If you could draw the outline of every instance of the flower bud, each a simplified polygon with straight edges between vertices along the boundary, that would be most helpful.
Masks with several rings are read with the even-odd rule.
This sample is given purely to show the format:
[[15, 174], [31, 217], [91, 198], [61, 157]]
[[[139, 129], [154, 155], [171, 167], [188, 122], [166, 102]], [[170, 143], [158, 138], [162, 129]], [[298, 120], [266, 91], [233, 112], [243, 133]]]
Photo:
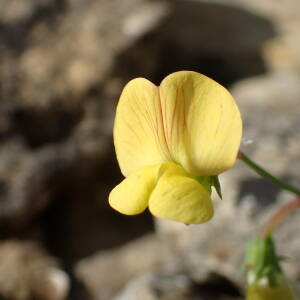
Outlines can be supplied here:
[[248, 244], [246, 252], [246, 259], [245, 263], [247, 279], [247, 291], [246, 300], [297, 300], [296, 293], [289, 281], [284, 274], [280, 264], [282, 258], [276, 254], [275, 244], [270, 235], [262, 238], [258, 237], [253, 238]]

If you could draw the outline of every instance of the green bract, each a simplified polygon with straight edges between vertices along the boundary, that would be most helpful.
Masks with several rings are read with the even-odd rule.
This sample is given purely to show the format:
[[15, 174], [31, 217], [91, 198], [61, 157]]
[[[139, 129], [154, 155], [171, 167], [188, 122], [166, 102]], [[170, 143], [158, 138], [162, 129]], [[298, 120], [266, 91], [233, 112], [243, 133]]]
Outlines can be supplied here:
[[295, 292], [287, 278], [286, 278], [280, 265], [282, 258], [277, 255], [274, 242], [270, 236], [262, 238], [258, 237], [253, 238], [249, 243], [247, 247], [245, 265], [247, 272], [247, 283], [248, 287], [246, 300], [296, 300]]

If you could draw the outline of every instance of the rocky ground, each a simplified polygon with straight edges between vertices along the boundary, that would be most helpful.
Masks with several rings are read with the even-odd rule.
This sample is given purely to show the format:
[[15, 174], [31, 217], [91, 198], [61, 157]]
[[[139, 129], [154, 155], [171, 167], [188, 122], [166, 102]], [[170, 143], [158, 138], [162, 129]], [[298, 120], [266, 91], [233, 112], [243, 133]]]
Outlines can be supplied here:
[[[251, 1], [239, 0], [172, 0], [168, 1], [130, 0], [1, 0], [0, 5], [0, 271], [0, 298], [10, 300], [111, 300], [159, 299], [168, 300], [232, 300], [243, 299], [243, 276], [240, 270], [246, 241], [281, 204], [291, 200], [293, 196], [259, 177], [240, 163], [233, 169], [221, 176], [224, 201], [215, 200], [216, 216], [210, 223], [199, 226], [186, 226], [152, 218], [148, 213], [134, 217], [125, 217], [114, 212], [107, 206], [107, 197], [111, 188], [122, 179], [116, 162], [112, 142], [112, 126], [115, 106], [122, 87], [129, 79], [140, 76], [147, 77], [158, 84], [164, 76], [176, 70], [187, 69], [201, 72], [220, 82], [231, 90], [241, 109], [244, 121], [244, 139], [242, 147], [245, 152], [279, 176], [300, 187], [300, 93], [299, 18], [300, 4], [299, 0], [287, 0], [284, 5], [272, 0]], [[297, 285], [300, 279], [300, 240], [297, 234], [300, 214], [296, 212], [279, 229], [276, 236], [282, 254], [290, 258], [284, 268]]]

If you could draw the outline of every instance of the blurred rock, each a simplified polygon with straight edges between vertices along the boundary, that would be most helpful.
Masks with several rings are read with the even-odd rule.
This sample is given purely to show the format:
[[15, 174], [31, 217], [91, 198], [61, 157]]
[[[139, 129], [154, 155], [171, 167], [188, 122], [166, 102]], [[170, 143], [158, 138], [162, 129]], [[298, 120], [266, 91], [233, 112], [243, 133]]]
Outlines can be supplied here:
[[43, 250], [39, 244], [30, 241], [24, 242], [13, 240], [10, 240], [0, 243], [0, 296], [5, 299], [18, 300], [28, 300], [32, 299], [43, 300], [65, 300], [69, 291], [69, 278], [67, 274], [60, 269], [55, 259], [51, 257]]
[[118, 249], [102, 251], [91, 257], [80, 260], [76, 267], [76, 273], [79, 280], [82, 281], [94, 297], [93, 299], [106, 300], [112, 299], [112, 295], [127, 283], [130, 279], [138, 274], [151, 270], [162, 262], [163, 258], [160, 254], [162, 250], [158, 239], [153, 235], [149, 235], [141, 238], [139, 240], [133, 241]]
[[172, 2], [172, 10], [166, 20], [151, 35], [152, 41], [160, 44], [161, 51], [159, 56], [160, 62], [157, 72], [157, 83], [170, 73], [182, 69], [191, 69], [205, 74], [226, 85], [245, 77], [252, 76], [264, 73], [266, 69], [265, 63], [262, 58], [262, 50], [266, 42], [276, 35], [276, 29], [271, 20], [237, 5], [230, 5], [216, 1], [195, 1], [177, 0]]
[[[10, 68], [9, 77], [3, 79], [1, 92], [4, 98], [18, 98], [25, 105], [48, 106], [54, 103], [71, 107], [77, 104], [78, 98], [88, 93], [92, 87], [101, 85], [113, 68], [115, 57], [123, 50], [130, 46], [136, 39], [150, 30], [163, 18], [166, 5], [149, 3], [145, 0], [141, 1], [134, 0], [126, 1], [115, 0], [111, 1], [85, 1], [84, 4], [77, 0], [61, 1], [50, 0], [44, 1], [4, 1], [2, 14], [3, 24], [3, 33], [0, 38], [2, 42], [2, 62], [0, 66], [4, 67], [15, 66]], [[134, 15], [139, 16], [142, 10], [147, 13], [147, 18], [139, 27], [140, 33], [130, 34], [129, 18]], [[11, 78], [15, 80], [17, 84], [17, 89], [9, 88]], [[114, 18], [111, 18], [111, 12], [114, 12]]]
[[[203, 0], [196, 0], [200, 2], [223, 4], [227, 6], [246, 10], [257, 16], [268, 19], [272, 22], [276, 32], [276, 37], [265, 45], [262, 52], [264, 61], [265, 61], [267, 69], [276, 70], [296, 70], [299, 72], [299, 33], [300, 22], [298, 12], [300, 9], [300, 4], [298, 0], [287, 0], [283, 6], [278, 2], [270, 0], [257, 1], [237, 0], [215, 0], [211, 1]], [[256, 33], [246, 35], [247, 37], [251, 36], [250, 40], [252, 40], [253, 35], [260, 35], [261, 31], [257, 31]]]
[[243, 145], [244, 150], [248, 152], [272, 171], [280, 176], [290, 178], [296, 185], [300, 183], [298, 178], [300, 151], [299, 141], [300, 137], [300, 111], [296, 109], [300, 95], [300, 78], [297, 72], [284, 72], [276, 72], [259, 77], [242, 81], [234, 86], [232, 91], [240, 106], [244, 120], [244, 139], [254, 141], [249, 145]]
[[300, 59], [298, 54], [300, 50], [300, 40], [297, 28], [299, 28], [300, 24], [297, 26], [295, 26], [295, 29], [273, 40], [266, 44], [264, 52], [265, 54], [266, 61], [270, 68], [275, 71], [281, 70], [290, 71], [296, 71], [300, 72]]
[[[192, 284], [188, 278], [183, 274], [177, 274], [173, 277], [165, 278], [156, 273], [147, 273], [145, 274], [133, 279], [120, 294], [113, 298], [115, 300], [137, 300], [141, 299], [150, 300], [166, 299], [181, 300], [187, 299], [189, 293], [191, 289]], [[159, 291], [158, 287], [160, 287], [163, 291]], [[202, 300], [202, 297], [197, 299]]]
[[206, 281], [201, 284], [196, 283], [181, 269], [173, 263], [172, 265], [165, 266], [159, 270], [146, 273], [135, 278], [125, 287], [126, 288], [113, 298], [115, 300], [137, 300], [141, 299], [158, 300], [184, 300], [188, 299], [195, 300], [241, 300], [239, 289], [229, 281], [224, 278], [212, 274]]
[[[18, 227], [43, 208], [48, 204], [49, 199], [55, 191], [51, 185], [54, 184], [56, 189], [60, 188], [58, 183], [62, 183], [62, 178], [74, 171], [76, 163], [78, 160], [78, 155], [73, 149], [68, 147], [57, 146], [55, 147], [48, 147], [34, 152], [34, 154], [27, 153], [25, 157], [26, 149], [22, 154], [22, 151], [18, 152], [5, 152], [6, 155], [13, 155], [15, 159], [6, 158], [7, 167], [3, 171], [2, 178], [6, 180], [7, 188], [2, 193], [1, 211], [0, 215], [3, 223], [7, 219]], [[7, 172], [13, 169], [11, 178], [7, 178]], [[24, 159], [18, 160], [18, 154]], [[17, 147], [13, 143], [11, 147]], [[3, 161], [6, 156], [2, 156]], [[6, 149], [2, 148], [3, 152]]]

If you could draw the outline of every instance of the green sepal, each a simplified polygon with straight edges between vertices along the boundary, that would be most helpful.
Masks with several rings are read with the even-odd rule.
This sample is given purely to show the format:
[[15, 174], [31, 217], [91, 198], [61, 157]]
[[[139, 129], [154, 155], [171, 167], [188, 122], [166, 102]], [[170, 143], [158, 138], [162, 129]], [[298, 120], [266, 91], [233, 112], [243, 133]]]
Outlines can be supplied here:
[[245, 265], [245, 269], [247, 274], [247, 282], [249, 286], [257, 283], [261, 279], [266, 278], [270, 287], [275, 287], [280, 285], [280, 281], [283, 275], [283, 272], [280, 266], [280, 262], [282, 258], [276, 254], [275, 244], [270, 235], [265, 237], [255, 237], [250, 240], [247, 246], [246, 253]]
[[194, 178], [211, 194], [211, 189], [212, 183], [211, 176], [198, 176]]
[[203, 185], [207, 191], [211, 194], [212, 190], [212, 186], [214, 187], [219, 197], [222, 199], [222, 196], [220, 183], [217, 175], [215, 176], [196, 176], [192, 178], [196, 179], [201, 185]]
[[222, 194], [221, 187], [219, 179], [217, 175], [213, 176], [211, 176], [212, 185], [215, 189], [217, 193], [221, 200], [222, 198]]

